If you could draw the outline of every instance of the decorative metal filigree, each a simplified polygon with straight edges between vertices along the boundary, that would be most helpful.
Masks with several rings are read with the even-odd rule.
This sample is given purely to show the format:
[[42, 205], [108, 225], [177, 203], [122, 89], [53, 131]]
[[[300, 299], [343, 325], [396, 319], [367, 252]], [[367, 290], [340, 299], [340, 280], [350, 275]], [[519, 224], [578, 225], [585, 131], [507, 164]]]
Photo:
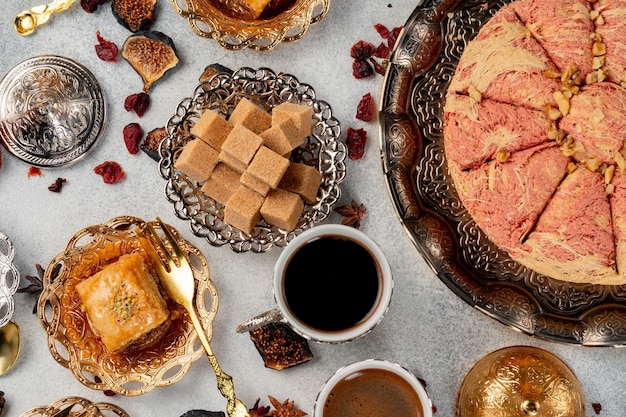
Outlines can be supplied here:
[[283, 42], [291, 42], [301, 39], [306, 33], [311, 25], [319, 22], [326, 16], [330, 8], [330, 0], [298, 0], [287, 10], [273, 17], [266, 19], [247, 21], [227, 14], [214, 4], [214, 0], [170, 0], [171, 4], [179, 15], [187, 19], [193, 32], [202, 37], [216, 40], [224, 48], [230, 50], [239, 50], [248, 48], [259, 51], [269, 51]]
[[[274, 72], [266, 68], [258, 69], [242, 68], [232, 74], [219, 72], [208, 81], [197, 86], [192, 97], [181, 100], [174, 115], [168, 121], [166, 127], [168, 135], [161, 144], [159, 169], [161, 174], [167, 181], [165, 190], [168, 200], [172, 202], [177, 216], [189, 222], [192, 232], [215, 246], [229, 245], [235, 251], [265, 252], [275, 246], [284, 246], [298, 234], [327, 218], [340, 196], [340, 184], [346, 176], [345, 158], [347, 154], [345, 144], [339, 141], [341, 130], [339, 121], [334, 118], [329, 104], [317, 99], [313, 88], [300, 82], [292, 75]], [[307, 203], [294, 231], [286, 231], [259, 221], [250, 236], [224, 222], [224, 208], [200, 190], [200, 185], [175, 168], [174, 163], [184, 145], [193, 138], [190, 131], [204, 110], [211, 110], [228, 117], [243, 96], [269, 110], [282, 102], [295, 102], [313, 107], [314, 131], [300, 147], [292, 151], [291, 160], [316, 167], [322, 174], [322, 182], [315, 201]]]
[[15, 257], [15, 249], [10, 239], [4, 233], [0, 232], [0, 327], [4, 326], [11, 318], [14, 312], [14, 303], [13, 296], [16, 292], [19, 286], [20, 280], [19, 272], [13, 262]]
[[505, 324], [541, 338], [562, 342], [598, 346], [626, 346], [626, 286], [608, 286], [566, 283], [540, 275], [520, 265], [492, 243], [476, 224], [459, 199], [448, 171], [443, 144], [443, 108], [445, 93], [465, 47], [490, 17], [511, 0], [469, 0], [458, 3], [454, 0], [429, 0], [422, 6], [418, 6], [405, 25], [389, 64], [381, 101], [381, 145], [385, 175], [391, 197], [401, 221], [418, 250], [440, 279], [465, 301]]
[[63, 414], [68, 417], [80, 416], [89, 417], [111, 417], [115, 416], [122, 417], [129, 417], [128, 413], [116, 405], [106, 402], [102, 402], [94, 403], [82, 397], [68, 397], [57, 400], [48, 406], [36, 407], [25, 412], [19, 417], [50, 417]]
[[[80, 382], [91, 388], [99, 390], [110, 390], [123, 395], [133, 396], [145, 393], [156, 387], [170, 385], [180, 380], [187, 372], [194, 361], [204, 356], [204, 349], [196, 343], [197, 335], [191, 322], [183, 308], [170, 299], [166, 299], [172, 320], [169, 327], [153, 345], [145, 349], [136, 349], [119, 353], [109, 352], [90, 327], [85, 313], [81, 308], [81, 300], [75, 289], [76, 284], [97, 272], [105, 265], [128, 253], [143, 250], [136, 234], [147, 223], [134, 217], [123, 216], [114, 218], [103, 224], [85, 228], [74, 235], [63, 252], [59, 253], [50, 263], [44, 276], [44, 289], [38, 300], [38, 317], [47, 334], [49, 351], [57, 362], [71, 371]], [[218, 303], [218, 293], [210, 277], [208, 263], [201, 251], [184, 240], [175, 230], [170, 228], [181, 247], [188, 254], [196, 280], [196, 301], [195, 306], [208, 338], [212, 337], [212, 323], [217, 313]], [[153, 227], [158, 228], [158, 223], [152, 222]]]
[[81, 158], [94, 147], [100, 138], [106, 122], [106, 106], [104, 94], [98, 82], [92, 73], [81, 65], [69, 59], [57, 56], [40, 56], [26, 60], [11, 70], [5, 77], [0, 85], [0, 138], [9, 152], [30, 165], [41, 167], [59, 167], [68, 165]]

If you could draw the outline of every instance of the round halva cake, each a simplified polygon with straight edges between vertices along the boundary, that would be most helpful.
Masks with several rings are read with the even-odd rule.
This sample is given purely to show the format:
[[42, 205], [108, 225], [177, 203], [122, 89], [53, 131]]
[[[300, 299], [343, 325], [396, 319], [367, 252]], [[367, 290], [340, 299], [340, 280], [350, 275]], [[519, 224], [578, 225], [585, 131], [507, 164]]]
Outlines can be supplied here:
[[477, 224], [491, 240], [521, 264], [539, 273], [559, 280], [613, 285], [626, 283], [626, 25], [626, 0], [517, 0], [500, 9], [465, 48], [447, 92], [444, 119], [444, 143], [447, 162], [459, 197]]

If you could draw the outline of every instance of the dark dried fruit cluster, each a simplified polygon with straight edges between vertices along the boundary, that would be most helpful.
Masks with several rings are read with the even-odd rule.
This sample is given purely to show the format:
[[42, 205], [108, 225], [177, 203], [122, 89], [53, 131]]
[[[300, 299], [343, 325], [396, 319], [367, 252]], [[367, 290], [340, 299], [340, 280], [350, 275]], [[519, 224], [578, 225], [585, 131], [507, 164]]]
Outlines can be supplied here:
[[364, 154], [365, 147], [367, 140], [367, 132], [362, 128], [356, 129], [349, 127], [347, 130], [347, 134], [346, 143], [348, 150], [348, 154], [349, 158], [353, 160], [357, 160], [362, 158]]
[[80, 4], [84, 11], [88, 13], [94, 13], [100, 5], [106, 4], [105, 3], [110, 0], [80, 0]]
[[385, 60], [389, 58], [390, 54], [394, 47], [402, 28], [402, 27], [396, 27], [390, 30], [382, 24], [378, 23], [373, 26], [382, 39], [378, 46], [368, 41], [362, 40], [357, 41], [351, 48], [350, 52], [350, 56], [354, 59], [352, 67], [353, 75], [356, 79], [366, 78], [376, 73], [384, 75], [385, 71], [384, 67], [377, 59]]
[[116, 62], [119, 51], [117, 45], [113, 42], [105, 39], [101, 36], [100, 31], [96, 31], [96, 37], [98, 42], [95, 46], [96, 53], [99, 58], [104, 61], [109, 62]]
[[119, 163], [112, 161], [105, 161], [99, 165], [94, 168], [94, 173], [102, 176], [104, 183], [109, 184], [114, 184], [120, 182], [125, 177], [125, 173]]

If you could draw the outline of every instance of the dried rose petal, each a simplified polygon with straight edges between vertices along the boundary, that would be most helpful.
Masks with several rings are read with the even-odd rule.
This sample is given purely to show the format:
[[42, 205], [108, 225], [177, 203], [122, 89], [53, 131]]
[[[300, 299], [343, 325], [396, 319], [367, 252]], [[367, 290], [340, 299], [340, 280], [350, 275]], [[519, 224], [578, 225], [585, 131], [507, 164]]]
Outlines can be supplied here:
[[99, 165], [94, 168], [94, 173], [102, 176], [104, 183], [109, 184], [114, 184], [120, 182], [125, 177], [125, 173], [119, 163], [112, 161], [106, 161]]
[[358, 129], [348, 128], [347, 133], [347, 138], [346, 143], [348, 150], [348, 155], [350, 159], [354, 160], [358, 160], [362, 158], [364, 154], [365, 147], [367, 139], [367, 135], [366, 131], [362, 128]]
[[59, 193], [61, 192], [63, 185], [68, 181], [64, 178], [57, 178], [54, 183], [51, 184], [48, 188], [49, 191]]
[[102, 37], [99, 31], [97, 31], [96, 36], [99, 43], [95, 47], [96, 52], [99, 58], [104, 61], [111, 62], [115, 62], [119, 53], [118, 46], [117, 48], [116, 44], [103, 38]]
[[371, 76], [374, 72], [372, 67], [366, 60], [355, 59], [352, 66], [354, 78], [359, 79], [365, 78]]
[[144, 92], [139, 92], [141, 93], [132, 94], [126, 97], [124, 104], [125, 111], [134, 111], [140, 118], [144, 115], [148, 108], [150, 104], [150, 97], [148, 93]]
[[129, 153], [134, 155], [138, 153], [140, 149], [139, 145], [143, 136], [143, 132], [141, 126], [137, 123], [133, 122], [125, 126], [123, 130], [123, 134], [124, 142]]
[[368, 94], [363, 95], [360, 101], [357, 106], [356, 117], [357, 119], [368, 122], [372, 120], [373, 118], [374, 105], [373, 100], [371, 93], [366, 93]]
[[377, 48], [371, 43], [366, 41], [360, 40], [352, 46], [350, 52], [350, 56], [355, 59], [365, 60], [372, 56]]

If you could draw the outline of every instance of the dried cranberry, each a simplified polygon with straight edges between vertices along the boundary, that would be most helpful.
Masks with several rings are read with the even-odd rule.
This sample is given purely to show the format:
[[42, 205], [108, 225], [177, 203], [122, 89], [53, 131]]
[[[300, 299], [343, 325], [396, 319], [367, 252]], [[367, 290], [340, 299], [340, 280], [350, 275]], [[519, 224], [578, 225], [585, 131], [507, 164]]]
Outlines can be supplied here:
[[95, 49], [98, 56], [101, 60], [109, 62], [115, 62], [119, 53], [118, 46], [117, 48], [116, 44], [103, 38], [102, 37], [99, 31], [97, 31], [96, 36], [99, 44], [95, 45]]
[[132, 94], [126, 97], [124, 104], [125, 111], [130, 111], [134, 110], [136, 114], [140, 117], [144, 115], [148, 108], [150, 104], [150, 96], [145, 92], [139, 92], [141, 93]]
[[394, 27], [391, 31], [389, 36], [387, 39], [388, 46], [390, 50], [394, 50], [395, 44], [398, 38], [403, 27], [401, 26], [397, 26], [399, 27]]
[[98, 7], [99, 6], [107, 2], [109, 0], [80, 0], [80, 4], [84, 11], [88, 13], [92, 13], [96, 11]]
[[365, 60], [373, 55], [377, 48], [371, 43], [366, 41], [360, 40], [351, 47], [350, 54], [351, 57], [357, 59]]
[[125, 177], [125, 173], [119, 163], [112, 161], [106, 161], [99, 165], [94, 168], [94, 173], [102, 176], [104, 183], [109, 184], [114, 184], [120, 182]]
[[386, 39], [389, 37], [390, 33], [389, 29], [384, 25], [379, 23], [378, 23], [374, 25], [374, 27], [375, 29], [381, 37], [381, 38]]
[[123, 134], [124, 142], [129, 153], [134, 155], [138, 153], [140, 149], [139, 147], [143, 134], [141, 126], [137, 123], [133, 122], [125, 126], [123, 130]]
[[353, 74], [354, 78], [359, 79], [365, 78], [371, 76], [374, 71], [371, 65], [365, 60], [355, 59], [352, 66]]
[[48, 188], [49, 191], [53, 192], [60, 193], [64, 184], [66, 183], [66, 179], [62, 178], [57, 178], [54, 183], [51, 184]]
[[384, 59], [388, 58], [390, 54], [390, 51], [387, 45], [383, 42], [381, 42], [377, 48], [373, 56], [377, 58]]
[[592, 403], [592, 407], [596, 415], [599, 415], [602, 409], [602, 407], [600, 403]]
[[31, 166], [30, 168], [29, 166], [28, 177], [29, 178], [36, 176], [40, 177], [42, 176], [42, 172], [40, 168]]
[[355, 160], [360, 160], [363, 156], [367, 139], [367, 135], [366, 131], [362, 128], [358, 129], [348, 128], [347, 133], [347, 138], [346, 143], [348, 150], [348, 155], [350, 159]]
[[371, 93], [366, 93], [361, 99], [357, 106], [356, 118], [368, 122], [373, 119], [373, 113], [374, 105]]

